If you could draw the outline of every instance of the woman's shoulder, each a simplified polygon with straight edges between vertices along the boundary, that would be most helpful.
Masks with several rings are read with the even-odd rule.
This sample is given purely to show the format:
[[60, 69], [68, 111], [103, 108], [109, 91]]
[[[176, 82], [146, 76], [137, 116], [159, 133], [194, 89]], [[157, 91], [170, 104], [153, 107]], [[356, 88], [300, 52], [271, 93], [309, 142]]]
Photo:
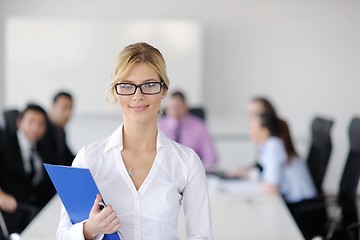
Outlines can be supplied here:
[[93, 151], [95, 151], [104, 150], [106, 146], [109, 141], [109, 137], [106, 137], [86, 145], [83, 147], [86, 152]]
[[284, 143], [282, 139], [278, 137], [272, 136], [273, 137], [269, 137], [266, 141], [264, 145], [267, 147], [265, 148], [284, 148]]
[[103, 138], [99, 140], [92, 143], [88, 144], [84, 146], [84, 150], [87, 152], [91, 152], [92, 153], [100, 151], [102, 152], [107, 150], [111, 148], [120, 144], [121, 144], [119, 139], [121, 138], [122, 134], [122, 125], [116, 129], [111, 135]]
[[287, 155], [285, 147], [282, 140], [280, 138], [276, 137], [272, 137], [268, 138], [261, 148], [261, 153], [262, 151], [263, 156], [267, 156], [264, 158], [269, 158], [267, 157], [272, 156], [274, 157], [281, 162], [284, 161], [286, 161]]
[[105, 151], [109, 142], [109, 137], [107, 137], [86, 145], [81, 148], [77, 154], [73, 162], [73, 166], [78, 167], [91, 168], [95, 165], [96, 166], [104, 156]]
[[107, 143], [109, 138], [104, 138], [102, 139], [97, 141], [86, 145], [81, 148], [78, 152], [75, 159], [80, 161], [84, 159], [88, 159], [88, 156], [98, 156], [98, 154], [103, 152]]

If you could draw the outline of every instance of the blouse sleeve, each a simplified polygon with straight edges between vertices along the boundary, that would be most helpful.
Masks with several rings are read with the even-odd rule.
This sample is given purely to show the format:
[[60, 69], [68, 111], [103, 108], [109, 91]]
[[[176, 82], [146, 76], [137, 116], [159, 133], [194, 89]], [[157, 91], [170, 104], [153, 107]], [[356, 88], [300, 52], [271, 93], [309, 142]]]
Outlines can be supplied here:
[[276, 141], [271, 141], [266, 147], [263, 152], [261, 156], [263, 167], [262, 177], [262, 181], [268, 184], [279, 186], [282, 176], [286, 159], [286, 153], [284, 148], [281, 143], [282, 142]]
[[188, 175], [188, 181], [183, 193], [183, 207], [185, 218], [186, 231], [188, 240], [203, 239], [213, 239], [211, 223], [211, 219], [210, 206], [207, 186], [206, 177], [205, 173], [204, 168], [198, 156], [193, 152], [191, 157]]
[[[81, 222], [74, 224], [73, 225], [68, 214], [66, 211], [65, 207], [62, 205], [61, 209], [61, 213], [59, 225], [57, 230], [57, 234], [56, 239], [59, 240], [83, 240], [85, 239], [83, 233], [83, 226], [87, 219]], [[82, 148], [78, 153], [73, 162], [72, 166], [75, 167], [86, 167], [85, 160], [85, 148]], [[104, 235], [100, 235], [95, 238], [95, 240], [102, 239]]]

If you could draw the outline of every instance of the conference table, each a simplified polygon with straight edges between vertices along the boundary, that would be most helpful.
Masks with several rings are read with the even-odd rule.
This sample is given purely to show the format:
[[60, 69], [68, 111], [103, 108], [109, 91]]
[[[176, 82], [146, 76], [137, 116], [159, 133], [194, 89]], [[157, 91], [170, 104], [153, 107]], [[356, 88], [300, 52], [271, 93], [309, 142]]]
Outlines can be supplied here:
[[[277, 194], [267, 194], [261, 191], [259, 184], [255, 182], [222, 180], [212, 176], [208, 178], [209, 191], [211, 206], [214, 238], [220, 240], [272, 240], [286, 239], [296, 240], [304, 239], [301, 233], [281, 197]], [[55, 239], [56, 231], [59, 222], [61, 202], [57, 194], [28, 226], [21, 235], [21, 240], [48, 240]], [[178, 227], [181, 240], [186, 240], [184, 216], [180, 210]]]

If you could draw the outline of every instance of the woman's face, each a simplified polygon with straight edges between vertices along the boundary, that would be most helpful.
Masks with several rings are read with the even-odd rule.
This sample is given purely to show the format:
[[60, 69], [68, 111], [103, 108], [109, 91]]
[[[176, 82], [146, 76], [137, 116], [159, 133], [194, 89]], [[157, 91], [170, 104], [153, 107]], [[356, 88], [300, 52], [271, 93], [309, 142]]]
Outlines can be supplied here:
[[260, 114], [264, 113], [265, 111], [263, 104], [259, 101], [251, 101], [247, 104], [246, 109], [247, 113], [250, 120], [250, 121], [255, 117], [256, 117]]
[[[142, 124], [152, 122], [157, 122], [158, 113], [160, 109], [161, 99], [166, 96], [167, 90], [163, 87], [159, 94], [150, 95], [146, 95], [141, 92], [139, 88], [137, 88], [135, 94], [126, 96], [117, 95], [117, 99], [120, 105], [121, 110], [123, 114], [124, 120], [126, 122]], [[161, 82], [160, 78], [156, 71], [151, 68], [148, 64], [144, 63], [136, 63], [132, 68], [127, 75], [121, 82], [122, 83], [141, 84], [149, 82]]]
[[250, 128], [249, 132], [250, 138], [254, 143], [259, 144], [265, 141], [269, 135], [269, 133], [267, 129], [261, 126], [260, 117], [258, 116], [253, 116], [250, 121]]
[[258, 101], [249, 101], [246, 107], [246, 110], [249, 122], [249, 135], [251, 140], [255, 143], [260, 143], [261, 141], [262, 129], [260, 125], [260, 122], [259, 115], [263, 113], [264, 111], [263, 105]]

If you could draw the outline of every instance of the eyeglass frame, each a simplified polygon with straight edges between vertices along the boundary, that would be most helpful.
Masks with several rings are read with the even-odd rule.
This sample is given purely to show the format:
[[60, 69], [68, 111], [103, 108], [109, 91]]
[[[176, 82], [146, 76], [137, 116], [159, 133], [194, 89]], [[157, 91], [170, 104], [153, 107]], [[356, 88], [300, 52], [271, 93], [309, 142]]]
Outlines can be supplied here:
[[[138, 88], [139, 88], [142, 94], [147, 95], [155, 95], [161, 93], [161, 91], [164, 85], [164, 81], [160, 81], [160, 82], [154, 80], [154, 81], [147, 82], [140, 84], [128, 83], [120, 82], [115, 84], [114, 87], [116, 94], [120, 96], [130, 96], [135, 94]], [[133, 93], [129, 94], [119, 94], [117, 90], [117, 86], [118, 86], [122, 84], [126, 84], [130, 85], [135, 86], [135, 89]], [[142, 85], [143, 86], [147, 84], [149, 84], [152, 83], [159, 84], [160, 86], [159, 92], [153, 93], [144, 93], [142, 89]]]

